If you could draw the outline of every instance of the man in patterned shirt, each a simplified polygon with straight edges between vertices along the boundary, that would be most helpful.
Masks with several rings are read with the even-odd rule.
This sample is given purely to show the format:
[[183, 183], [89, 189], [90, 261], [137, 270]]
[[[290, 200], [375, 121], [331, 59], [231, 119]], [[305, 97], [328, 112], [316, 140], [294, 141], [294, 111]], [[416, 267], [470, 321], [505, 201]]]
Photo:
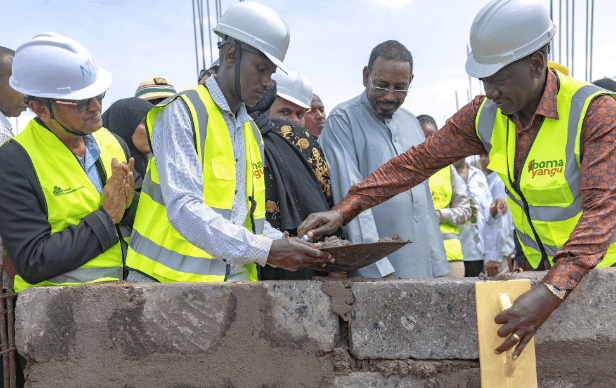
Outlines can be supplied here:
[[497, 332], [502, 337], [509, 337], [494, 351], [498, 354], [518, 345], [512, 356], [516, 360], [534, 334], [588, 272], [597, 266], [609, 266], [616, 262], [613, 246], [616, 227], [616, 151], [613, 146], [616, 141], [616, 101], [602, 89], [572, 78], [547, 67], [549, 46], [556, 30], [545, 7], [539, 1], [503, 0], [488, 4], [476, 17], [471, 30], [471, 44], [473, 51], [466, 64], [467, 73], [482, 80], [487, 96], [479, 96], [449, 119], [445, 126], [426, 141], [387, 163], [362, 182], [351, 189], [348, 195], [329, 212], [312, 215], [300, 226], [299, 231], [315, 237], [350, 221], [360, 213], [418, 184], [444, 166], [469, 155], [489, 153], [489, 168], [499, 174], [508, 188], [508, 201], [516, 227], [516, 233], [527, 257], [536, 269], [545, 261], [553, 265], [540, 284], [518, 298], [512, 307], [497, 316], [495, 322], [503, 325]]

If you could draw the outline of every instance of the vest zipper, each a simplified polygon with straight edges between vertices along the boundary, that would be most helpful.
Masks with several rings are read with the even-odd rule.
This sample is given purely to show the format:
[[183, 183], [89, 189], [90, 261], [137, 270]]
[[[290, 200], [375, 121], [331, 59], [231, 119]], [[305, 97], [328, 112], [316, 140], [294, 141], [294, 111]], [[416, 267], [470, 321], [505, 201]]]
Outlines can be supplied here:
[[[508, 177], [510, 185], [514, 191], [521, 199], [524, 205], [524, 212], [527, 218], [529, 224], [534, 235], [541, 252], [542, 260], [547, 262], [549, 267], [551, 267], [551, 263], [549, 262], [547, 254], [539, 236], [533, 224], [530, 214], [530, 207], [522, 192], [520, 188], [520, 179], [514, 182], [511, 177], [511, 173], [509, 169], [509, 162], [507, 157], [507, 166]], [[506, 148], [507, 156], [509, 148], [508, 144], [509, 140], [509, 119], [507, 119], [507, 132], [506, 136], [507, 141]], [[524, 158], [524, 162], [527, 159], [535, 139], [538, 134], [538, 131], [530, 147], [525, 157]], [[520, 175], [523, 173], [520, 171]], [[515, 166], [515, 159], [514, 164]]]

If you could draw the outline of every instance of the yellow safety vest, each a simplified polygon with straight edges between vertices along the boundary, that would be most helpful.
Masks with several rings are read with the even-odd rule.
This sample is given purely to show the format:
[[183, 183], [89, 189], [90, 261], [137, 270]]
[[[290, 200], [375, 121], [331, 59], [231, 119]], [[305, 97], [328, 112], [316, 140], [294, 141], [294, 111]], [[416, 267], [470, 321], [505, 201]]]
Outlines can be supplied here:
[[[453, 194], [453, 189], [451, 173], [451, 166], [447, 166], [439, 171], [429, 178], [429, 184], [435, 209], [436, 210], [444, 209], [450, 206]], [[447, 255], [448, 261], [462, 261], [463, 257], [458, 226], [445, 221], [441, 221], [440, 225], [443, 241]]]
[[[154, 156], [149, 162], [140, 197], [127, 257], [126, 266], [161, 282], [213, 282], [224, 281], [227, 273], [227, 265], [186, 240], [170, 223], [162, 194]], [[175, 99], [179, 99], [185, 103], [192, 117], [194, 138], [199, 159], [202, 164], [204, 180], [204, 203], [226, 219], [230, 219], [236, 187], [235, 157], [228, 128], [219, 109], [204, 86], [198, 86], [187, 90], [162, 102], [148, 113], [146, 120], [147, 129], [154, 128], [154, 123], [158, 115]], [[253, 122], [249, 121], [243, 125], [246, 149], [246, 184], [249, 213], [245, 222], [245, 227], [256, 234], [262, 235], [265, 219], [265, 185], [263, 173], [263, 141], [259, 130]], [[247, 264], [251, 280], [258, 280], [256, 264]]]
[[[498, 173], [508, 189], [508, 202], [515, 225], [518, 238], [526, 257], [533, 268], [537, 268], [543, 259], [548, 259], [553, 266], [553, 258], [568, 240], [582, 215], [581, 168], [581, 148], [583, 124], [589, 104], [597, 97], [609, 93], [601, 88], [564, 75], [551, 69], [557, 75], [559, 82], [559, 89], [557, 98], [558, 120], [545, 118], [537, 136], [532, 145], [516, 182], [514, 174], [514, 161], [516, 149], [516, 133], [515, 126], [496, 106], [491, 100], [485, 99], [481, 105], [476, 118], [476, 131], [490, 157], [489, 169]], [[598, 267], [608, 267], [616, 263], [616, 237], [609, 248], [605, 257]]]
[[[27, 152], [33, 166], [46, 201], [48, 212], [47, 216], [52, 234], [63, 230], [69, 226], [79, 224], [84, 217], [99, 209], [101, 196], [72, 152], [62, 143], [58, 137], [35, 120], [31, 120], [25, 129], [14, 138]], [[119, 242], [107, 250], [77, 269], [34, 285], [28, 283], [18, 275], [15, 278], [15, 290], [19, 292], [30, 287], [37, 286], [73, 285], [109, 281], [123, 280], [123, 260], [121, 246]], [[92, 134], [100, 149], [100, 157], [107, 176], [111, 176], [111, 161], [114, 157], [120, 161], [126, 161], [126, 156], [118, 140], [104, 127]]]

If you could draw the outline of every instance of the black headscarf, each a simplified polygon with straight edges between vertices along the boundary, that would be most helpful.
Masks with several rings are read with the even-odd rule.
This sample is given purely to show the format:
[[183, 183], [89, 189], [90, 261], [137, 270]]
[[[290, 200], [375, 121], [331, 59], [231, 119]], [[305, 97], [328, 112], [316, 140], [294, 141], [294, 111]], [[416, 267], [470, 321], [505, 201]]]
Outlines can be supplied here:
[[141, 176], [145, 176], [148, 160], [148, 154], [141, 153], [133, 144], [132, 137], [140, 122], [154, 105], [148, 101], [138, 98], [132, 97], [119, 100], [112, 104], [102, 115], [103, 125], [105, 128], [121, 137], [127, 144], [131, 154], [135, 161], [135, 169]]
[[267, 112], [275, 101], [277, 93], [275, 85], [268, 89], [255, 106], [249, 107], [248, 111], [260, 130], [264, 141], [265, 149], [265, 158], [270, 172], [275, 182], [280, 210], [281, 230], [294, 231], [310, 213], [322, 212], [330, 210], [327, 201], [320, 184], [313, 171], [311, 166], [302, 154], [299, 149], [282, 136], [278, 130], [284, 125], [294, 124], [280, 119], [270, 120]]

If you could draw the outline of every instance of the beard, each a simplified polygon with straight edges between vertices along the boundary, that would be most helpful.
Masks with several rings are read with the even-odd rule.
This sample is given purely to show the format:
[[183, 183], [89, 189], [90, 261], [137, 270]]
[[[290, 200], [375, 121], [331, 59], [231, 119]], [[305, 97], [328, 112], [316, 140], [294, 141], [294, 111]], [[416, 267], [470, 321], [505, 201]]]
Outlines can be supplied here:
[[396, 110], [400, 107], [401, 103], [395, 101], [375, 100], [375, 104], [377, 108], [377, 112], [382, 118], [387, 119], [391, 119]]

